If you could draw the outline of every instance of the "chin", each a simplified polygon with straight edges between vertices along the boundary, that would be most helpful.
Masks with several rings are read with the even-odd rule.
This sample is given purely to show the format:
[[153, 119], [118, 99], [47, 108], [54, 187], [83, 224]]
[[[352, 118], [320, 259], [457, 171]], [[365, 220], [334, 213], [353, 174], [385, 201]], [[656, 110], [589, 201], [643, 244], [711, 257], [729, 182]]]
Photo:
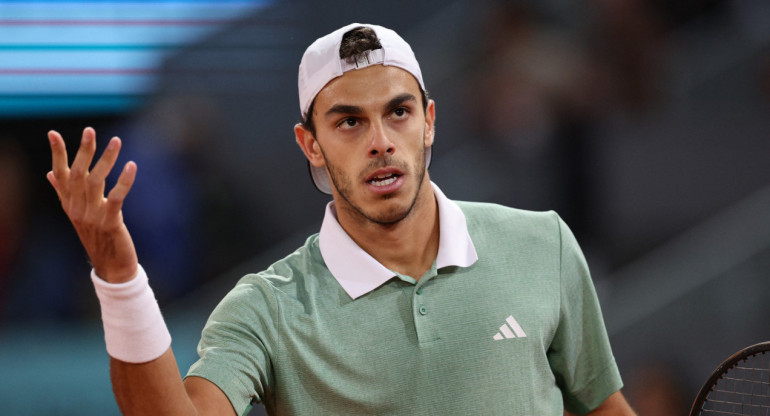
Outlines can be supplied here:
[[401, 222], [403, 220], [409, 215], [409, 210], [403, 210], [401, 211], [389, 212], [371, 216], [366, 216], [369, 220], [380, 225], [394, 225]]
[[414, 196], [408, 199], [404, 198], [399, 199], [397, 194], [389, 194], [382, 197], [379, 202], [375, 202], [375, 207], [364, 214], [370, 221], [383, 225], [391, 225], [400, 222], [408, 217], [414, 208], [416, 199]]

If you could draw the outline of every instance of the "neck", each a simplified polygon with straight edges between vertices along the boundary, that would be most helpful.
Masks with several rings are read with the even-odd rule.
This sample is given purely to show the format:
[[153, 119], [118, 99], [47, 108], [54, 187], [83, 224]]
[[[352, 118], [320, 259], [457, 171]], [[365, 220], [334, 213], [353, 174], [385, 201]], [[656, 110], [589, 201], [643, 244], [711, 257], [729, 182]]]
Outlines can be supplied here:
[[417, 197], [413, 208], [405, 218], [393, 224], [381, 224], [364, 219], [352, 214], [348, 209], [338, 209], [337, 215], [339, 223], [352, 239], [365, 251], [387, 268], [401, 274], [410, 276], [417, 280], [429, 270], [437, 255], [439, 242], [439, 214], [436, 199], [429, 181], [426, 177]]

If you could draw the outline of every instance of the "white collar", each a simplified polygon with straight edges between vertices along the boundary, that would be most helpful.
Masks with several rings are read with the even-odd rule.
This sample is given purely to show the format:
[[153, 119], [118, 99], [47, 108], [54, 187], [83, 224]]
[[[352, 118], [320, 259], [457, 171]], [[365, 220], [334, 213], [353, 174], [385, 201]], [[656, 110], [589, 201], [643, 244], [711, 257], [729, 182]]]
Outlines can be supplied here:
[[[375, 289], [396, 275], [359, 247], [339, 225], [336, 215], [336, 209], [332, 200], [327, 206], [319, 237], [319, 245], [322, 256], [329, 270], [351, 298], [355, 299]], [[447, 198], [435, 184], [430, 182], [436, 198], [439, 212], [440, 239], [436, 263], [437, 269], [448, 266], [467, 267], [475, 263], [478, 258], [476, 251], [467, 229], [466, 218], [457, 204]]]

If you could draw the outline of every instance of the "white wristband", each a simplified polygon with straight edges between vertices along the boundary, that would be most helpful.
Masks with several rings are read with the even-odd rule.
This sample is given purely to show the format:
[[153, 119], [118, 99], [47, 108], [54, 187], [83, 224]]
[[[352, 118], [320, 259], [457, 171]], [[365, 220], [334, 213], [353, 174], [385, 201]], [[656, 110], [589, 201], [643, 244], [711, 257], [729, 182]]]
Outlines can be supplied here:
[[118, 360], [130, 363], [142, 363], [151, 361], [163, 355], [171, 344], [171, 337], [163, 318], [158, 304], [153, 292], [149, 285], [147, 275], [140, 265], [136, 277], [127, 282], [116, 284], [106, 282], [97, 276], [94, 270], [91, 271], [91, 277], [100, 303], [105, 334], [106, 348], [109, 355]]

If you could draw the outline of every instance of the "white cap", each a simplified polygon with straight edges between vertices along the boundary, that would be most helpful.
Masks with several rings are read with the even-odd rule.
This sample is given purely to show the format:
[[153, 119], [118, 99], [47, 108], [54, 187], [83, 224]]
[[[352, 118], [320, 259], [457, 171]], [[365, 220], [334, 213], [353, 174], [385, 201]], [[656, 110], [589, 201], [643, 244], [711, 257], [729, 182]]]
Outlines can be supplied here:
[[[364, 68], [371, 65], [380, 64], [387, 66], [394, 66], [404, 69], [414, 76], [424, 91], [425, 89], [420, 68], [412, 49], [395, 31], [377, 25], [352, 23], [316, 40], [308, 47], [303, 56], [299, 67], [298, 86], [301, 113], [303, 117], [307, 117], [307, 112], [315, 97], [326, 84], [335, 78], [350, 70]], [[340, 45], [344, 34], [358, 27], [366, 27], [374, 30], [383, 48], [365, 52], [356, 62], [349, 62], [339, 56]]]
[[[300, 107], [302, 116], [306, 121], [308, 109], [318, 93], [332, 80], [342, 75], [349, 70], [365, 68], [371, 65], [379, 64], [387, 66], [395, 66], [405, 70], [414, 76], [424, 92], [425, 87], [418, 62], [409, 44], [394, 31], [378, 25], [352, 23], [318, 39], [309, 46], [303, 56], [299, 67], [298, 84]], [[366, 27], [374, 30], [383, 48], [363, 52], [354, 63], [340, 57], [339, 52], [342, 39], [344, 34], [359, 27]], [[317, 188], [323, 193], [331, 194], [331, 185], [325, 168], [309, 165], [312, 178]], [[430, 162], [432, 149], [428, 148], [426, 152], [426, 167]]]

